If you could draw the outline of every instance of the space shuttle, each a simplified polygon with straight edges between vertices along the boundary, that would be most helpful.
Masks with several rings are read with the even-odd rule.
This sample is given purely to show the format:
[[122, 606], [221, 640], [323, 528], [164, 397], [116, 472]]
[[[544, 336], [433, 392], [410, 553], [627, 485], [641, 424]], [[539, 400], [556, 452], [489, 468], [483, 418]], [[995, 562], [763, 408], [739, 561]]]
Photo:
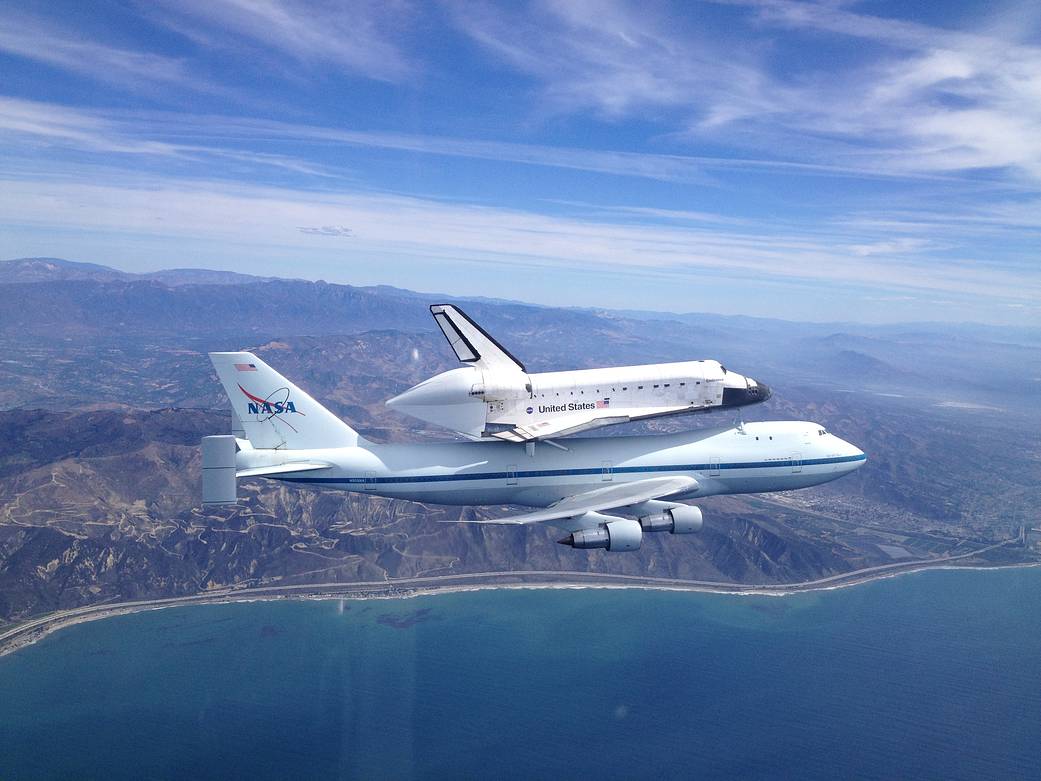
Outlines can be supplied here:
[[449, 429], [474, 440], [525, 443], [552, 439], [606, 426], [682, 414], [737, 408], [766, 401], [771, 395], [770, 387], [752, 378], [730, 371], [716, 360], [705, 360], [554, 372], [533, 373], [456, 305], [441, 304], [430, 306], [431, 313], [463, 367], [441, 373], [386, 401], [388, 406], [416, 418]]

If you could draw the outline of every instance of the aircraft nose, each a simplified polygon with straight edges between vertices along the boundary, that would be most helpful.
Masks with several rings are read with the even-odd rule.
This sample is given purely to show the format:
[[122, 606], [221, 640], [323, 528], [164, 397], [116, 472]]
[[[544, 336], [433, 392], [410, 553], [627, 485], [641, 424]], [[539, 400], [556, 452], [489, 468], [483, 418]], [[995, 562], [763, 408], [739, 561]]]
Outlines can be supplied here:
[[843, 441], [848, 451], [848, 455], [853, 459], [849, 463], [851, 469], [853, 470], [858, 469], [864, 465], [867, 459], [866, 454], [861, 449], [850, 443]]

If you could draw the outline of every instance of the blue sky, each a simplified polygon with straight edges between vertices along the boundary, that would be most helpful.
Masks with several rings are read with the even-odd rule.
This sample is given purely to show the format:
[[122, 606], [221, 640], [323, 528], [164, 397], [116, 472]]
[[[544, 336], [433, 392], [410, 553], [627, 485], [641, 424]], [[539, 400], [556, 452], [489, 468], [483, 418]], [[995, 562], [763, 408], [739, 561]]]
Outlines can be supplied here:
[[387, 2], [305, 3], [294, 0], [175, 0], [87, 3], [5, 2], [0, 14], [0, 257], [57, 256], [138, 271], [192, 266], [567, 305], [733, 313], [807, 320], [899, 321], [937, 320], [1041, 325], [1041, 3], [742, 2]]

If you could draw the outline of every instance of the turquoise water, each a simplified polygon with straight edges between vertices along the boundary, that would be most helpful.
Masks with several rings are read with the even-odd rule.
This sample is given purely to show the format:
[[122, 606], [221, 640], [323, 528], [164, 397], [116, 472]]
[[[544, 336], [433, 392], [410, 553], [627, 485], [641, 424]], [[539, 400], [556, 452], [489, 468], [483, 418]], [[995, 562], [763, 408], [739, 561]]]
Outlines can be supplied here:
[[486, 591], [395, 601], [347, 602], [282, 602], [176, 608], [108, 619], [67, 629], [0, 661], [0, 778], [530, 778], [1041, 778], [1041, 568], [984, 572], [928, 572], [847, 589], [780, 598], [615, 590]]

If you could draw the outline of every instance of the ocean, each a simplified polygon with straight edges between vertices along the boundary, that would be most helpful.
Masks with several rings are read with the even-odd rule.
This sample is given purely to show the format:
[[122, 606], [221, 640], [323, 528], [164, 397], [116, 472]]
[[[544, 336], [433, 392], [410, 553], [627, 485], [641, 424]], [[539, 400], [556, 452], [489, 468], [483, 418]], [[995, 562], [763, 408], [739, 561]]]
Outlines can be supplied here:
[[498, 779], [915, 778], [956, 779], [1041, 778], [1041, 568], [992, 571], [930, 571], [843, 589], [777, 597], [601, 589], [493, 590], [395, 600], [250, 603], [169, 608], [77, 625], [0, 660], [0, 778]]

